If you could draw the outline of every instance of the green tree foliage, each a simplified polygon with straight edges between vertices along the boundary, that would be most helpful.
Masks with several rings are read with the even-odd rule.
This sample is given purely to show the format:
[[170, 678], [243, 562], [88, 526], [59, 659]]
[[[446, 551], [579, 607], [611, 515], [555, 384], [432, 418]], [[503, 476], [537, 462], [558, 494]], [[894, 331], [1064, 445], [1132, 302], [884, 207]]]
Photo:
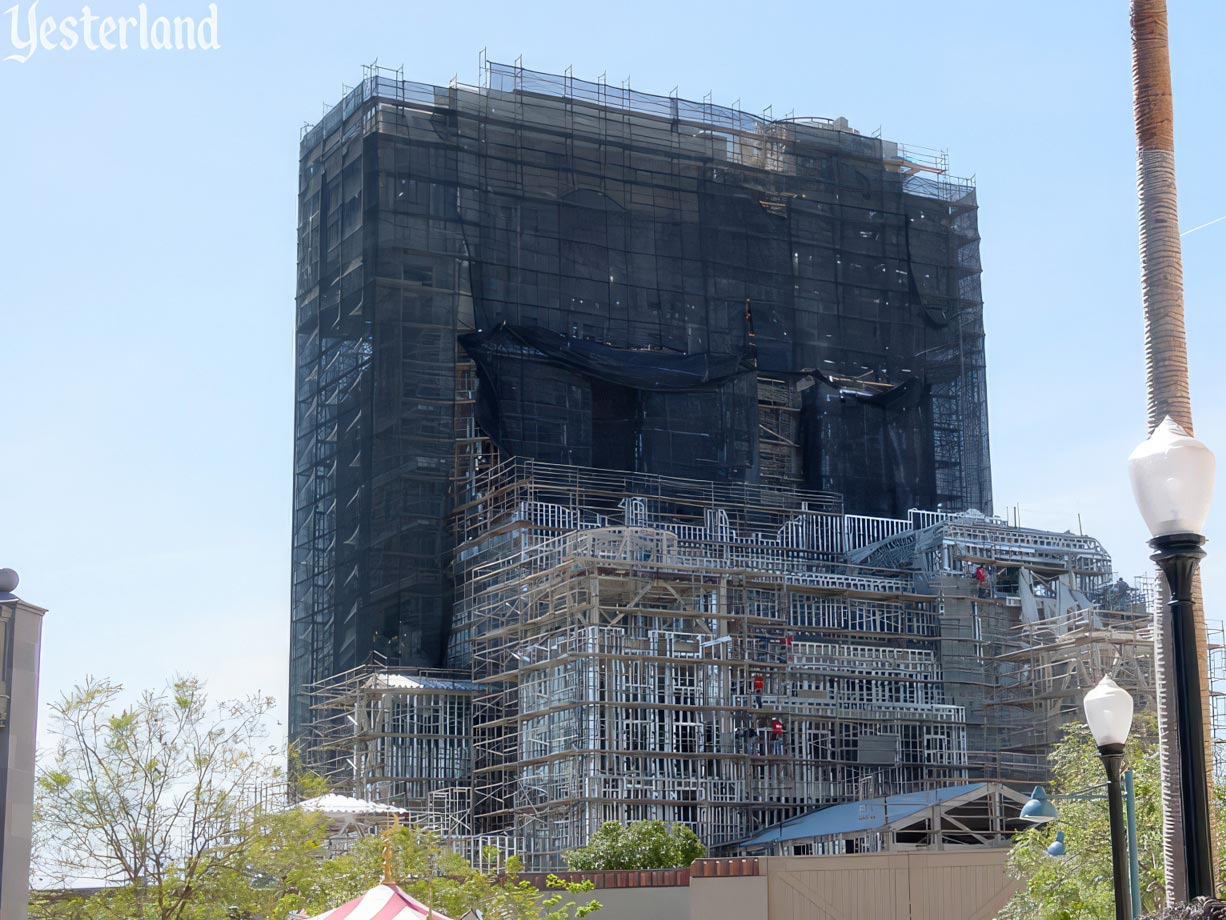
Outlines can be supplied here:
[[[1114, 899], [1108, 812], [1103, 788], [1089, 793], [1096, 797], [1058, 800], [1059, 820], [1032, 828], [1015, 836], [1009, 862], [1015, 875], [1026, 880], [1026, 886], [999, 915], [1000, 920], [1065, 920], [1069, 918], [1113, 916]], [[1134, 772], [1140, 883], [1143, 913], [1164, 907], [1164, 872], [1162, 852], [1161, 790], [1156, 720], [1152, 713], [1137, 713], [1126, 753], [1127, 764]], [[1070, 724], [1050, 757], [1054, 781], [1048, 793], [1068, 794], [1106, 783], [1103, 766], [1088, 728], [1080, 723]], [[1064, 831], [1067, 855], [1057, 859], [1045, 852], [1059, 830]]]
[[[285, 750], [266, 745], [264, 729], [273, 701], [267, 698], [210, 705], [201, 682], [184, 677], [125, 706], [122, 686], [91, 679], [50, 707], [55, 749], [43, 756], [37, 780], [35, 827], [36, 855], [30, 916], [35, 920], [282, 920], [295, 910], [318, 913], [363, 894], [382, 879], [384, 840], [364, 837], [346, 855], [330, 856], [327, 820], [321, 815], [281, 807], [287, 782]], [[444, 846], [436, 834], [404, 827], [391, 834], [394, 877], [417, 899], [454, 918], [475, 907], [489, 920], [566, 920], [583, 917], [601, 907], [598, 901], [575, 899], [593, 885], [552, 880], [545, 896], [516, 876], [520, 866], [512, 859], [502, 875], [476, 868]], [[295, 770], [298, 796], [311, 797], [327, 790], [319, 779]], [[90, 885], [104, 889], [94, 895], [73, 895], [71, 890]]]
[[[435, 833], [418, 828], [404, 827], [391, 832], [393, 876], [401, 888], [418, 900], [455, 919], [471, 909], [479, 910], [487, 920], [563, 920], [583, 917], [601, 908], [596, 900], [577, 901], [573, 896], [593, 890], [592, 882], [566, 882], [551, 876], [548, 881], [549, 889], [544, 898], [534, 885], [518, 877], [522, 865], [512, 856], [501, 873], [476, 867], [446, 847]], [[279, 899], [270, 915], [280, 918], [297, 909], [312, 915], [359, 896], [381, 880], [384, 842], [379, 836], [361, 838], [347, 854], [293, 872], [285, 881], [290, 892]]]
[[37, 778], [35, 812], [35, 885], [39, 888], [61, 889], [92, 884], [107, 890], [80, 903], [35, 898], [32, 916], [68, 916], [179, 920], [216, 915], [208, 902], [241, 905], [249, 900], [251, 865], [307, 859], [323, 840], [323, 819], [300, 813], [272, 813], [265, 805], [268, 791], [285, 791], [285, 753], [266, 744], [265, 727], [273, 702], [269, 697], [210, 704], [201, 681], [180, 677], [158, 692], [146, 692], [127, 705], [122, 685], [92, 678], [50, 706], [54, 750], [43, 756]]
[[691, 829], [682, 825], [668, 825], [661, 821], [638, 821], [627, 826], [617, 822], [605, 822], [584, 847], [565, 853], [563, 857], [571, 870], [586, 871], [647, 869], [687, 867], [696, 859], [703, 857], [706, 852], [705, 846]]

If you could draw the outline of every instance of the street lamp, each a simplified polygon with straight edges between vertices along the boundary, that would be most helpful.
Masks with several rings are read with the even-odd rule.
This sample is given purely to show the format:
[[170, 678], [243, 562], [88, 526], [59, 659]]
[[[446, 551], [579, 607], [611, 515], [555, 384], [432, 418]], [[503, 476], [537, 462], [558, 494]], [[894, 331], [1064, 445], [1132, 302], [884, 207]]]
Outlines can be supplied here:
[[[1139, 874], [1139, 857], [1137, 848], [1135, 814], [1135, 797], [1132, 772], [1131, 768], [1123, 773], [1128, 838], [1129, 886], [1133, 916], [1141, 915], [1141, 904]], [[1058, 820], [1059, 814], [1051, 799], [1074, 800], [1098, 800], [1104, 797], [1093, 793], [1104, 786], [1094, 786], [1086, 789], [1048, 797], [1041, 787], [1036, 787], [1031, 798], [1022, 808], [1020, 817], [1037, 824]], [[1064, 831], [1058, 831], [1055, 840], [1046, 849], [1047, 856], [1060, 859], [1068, 854]]]
[[1049, 856], [1057, 858], [1062, 857], [1066, 854], [1065, 836], [1065, 832], [1062, 830], [1057, 832], [1056, 837], [1054, 842], [1046, 848], [1046, 852]]
[[1213, 896], [1212, 849], [1205, 746], [1205, 731], [1201, 695], [1202, 663], [1198, 654], [1192, 597], [1195, 572], [1205, 554], [1203, 529], [1212, 495], [1215, 461], [1213, 453], [1168, 416], [1129, 457], [1129, 473], [1136, 502], [1152, 536], [1153, 559], [1161, 568], [1169, 585], [1172, 632], [1172, 658], [1175, 686], [1183, 833], [1189, 899]]
[[1107, 791], [1116, 914], [1117, 920], [1132, 920], [1131, 900], [1128, 893], [1129, 871], [1122, 789], [1122, 770], [1124, 749], [1131, 726], [1134, 707], [1132, 697], [1110, 677], [1106, 675], [1098, 685], [1087, 693], [1083, 703], [1087, 721], [1100, 753], [1107, 776]]
[[1042, 787], [1035, 787], [1031, 799], [1022, 807], [1019, 818], [1037, 824], [1046, 823], [1055, 819], [1058, 815], [1056, 807], [1047, 796]]

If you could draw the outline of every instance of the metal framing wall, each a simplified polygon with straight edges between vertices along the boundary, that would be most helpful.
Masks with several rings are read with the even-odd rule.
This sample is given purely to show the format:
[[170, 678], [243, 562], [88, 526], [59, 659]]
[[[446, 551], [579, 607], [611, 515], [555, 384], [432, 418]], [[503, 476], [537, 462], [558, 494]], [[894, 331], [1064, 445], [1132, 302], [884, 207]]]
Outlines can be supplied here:
[[1109, 557], [1093, 538], [1010, 527], [996, 518], [915, 511], [900, 520], [843, 514], [834, 497], [765, 487], [725, 486], [507, 460], [473, 481], [478, 498], [457, 511], [457, 605], [451, 655], [485, 690], [474, 701], [474, 812], [477, 828], [510, 834], [531, 866], [553, 866], [606, 820], [662, 819], [691, 825], [714, 847], [727, 847], [763, 828], [821, 805], [982, 780], [1032, 784], [1046, 779], [1046, 751], [1076, 709], [1091, 674], [1112, 673], [1147, 706], [1152, 700], [1152, 645], [1142, 591], [1112, 581]]
[[472, 703], [480, 688], [467, 679], [467, 672], [392, 669], [370, 664], [319, 682], [313, 689], [311, 736], [315, 739], [314, 760], [324, 766], [324, 777], [332, 787], [356, 798], [433, 814], [441, 801], [449, 810], [456, 795], [467, 801], [472, 769]]

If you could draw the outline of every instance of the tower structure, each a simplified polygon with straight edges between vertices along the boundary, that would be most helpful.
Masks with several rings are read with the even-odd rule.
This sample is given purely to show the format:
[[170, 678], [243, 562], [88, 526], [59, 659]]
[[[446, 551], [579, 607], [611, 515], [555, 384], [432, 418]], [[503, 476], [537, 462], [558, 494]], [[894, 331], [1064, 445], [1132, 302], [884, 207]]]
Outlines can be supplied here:
[[420, 84], [375, 68], [301, 140], [290, 724], [292, 738], [309, 741], [309, 686], [380, 657], [395, 666], [438, 667], [451, 640], [450, 664], [469, 667], [472, 633], [451, 623], [473, 556], [491, 534], [473, 535], [489, 470], [509, 459], [730, 488], [836, 493], [852, 515], [903, 520], [912, 509], [992, 511], [974, 183], [950, 176], [945, 156], [862, 135], [841, 119], [759, 117], [731, 108], [488, 63], [480, 86]]

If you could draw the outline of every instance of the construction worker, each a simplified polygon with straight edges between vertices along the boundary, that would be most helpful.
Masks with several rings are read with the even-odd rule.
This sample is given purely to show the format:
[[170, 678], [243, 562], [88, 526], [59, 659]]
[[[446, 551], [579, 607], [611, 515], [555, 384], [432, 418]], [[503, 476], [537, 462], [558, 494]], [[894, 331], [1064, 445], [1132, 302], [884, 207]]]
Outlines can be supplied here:
[[770, 726], [771, 736], [771, 751], [772, 755], [782, 755], [784, 752], [784, 743], [783, 739], [784, 731], [784, 727], [782, 721], [776, 717], [771, 720]]

